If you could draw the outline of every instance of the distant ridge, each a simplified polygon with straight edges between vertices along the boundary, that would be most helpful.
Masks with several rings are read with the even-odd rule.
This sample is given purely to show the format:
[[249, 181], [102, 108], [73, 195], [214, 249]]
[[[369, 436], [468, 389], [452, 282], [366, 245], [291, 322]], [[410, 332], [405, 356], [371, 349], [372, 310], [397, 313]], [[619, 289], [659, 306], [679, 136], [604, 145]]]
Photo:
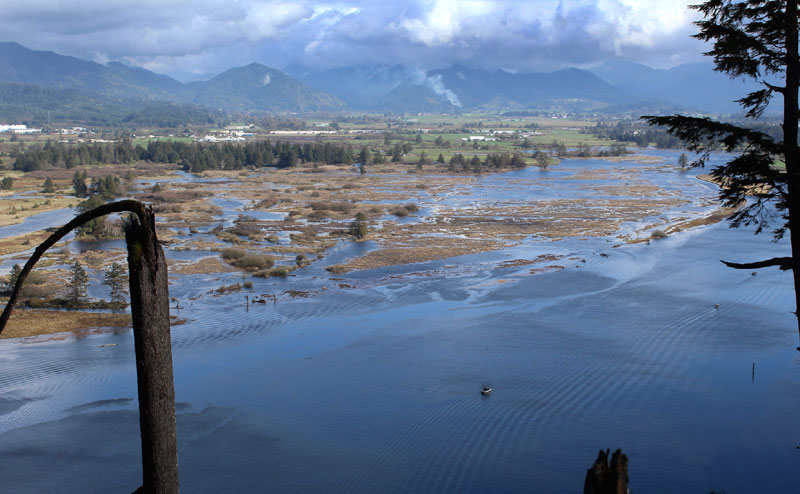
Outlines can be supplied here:
[[[114, 122], [119, 119], [123, 107], [134, 107], [143, 103], [166, 102], [183, 106], [170, 108], [176, 115], [191, 113], [202, 120], [188, 104], [226, 112], [337, 112], [347, 110], [390, 112], [442, 112], [476, 110], [528, 110], [594, 112], [630, 111], [634, 113], [654, 110], [738, 113], [739, 106], [733, 101], [757, 87], [754, 83], [735, 82], [713, 71], [710, 64], [684, 64], [668, 70], [654, 69], [641, 64], [612, 60], [589, 70], [572, 68], [540, 73], [513, 73], [501, 70], [488, 71], [457, 64], [441, 69], [425, 71], [402, 65], [363, 65], [318, 71], [296, 66], [288, 67], [290, 74], [256, 63], [227, 70], [205, 81], [182, 83], [168, 76], [116, 62], [105, 65], [47, 51], [32, 50], [13, 42], [1, 42], [0, 47], [0, 83], [30, 85], [62, 91], [79, 91], [75, 105], [59, 106], [65, 115], [75, 114], [78, 107], [100, 119], [103, 108], [114, 108]], [[7, 114], [36, 114], [56, 108], [35, 105], [54, 102], [53, 93], [42, 93], [32, 99], [31, 93], [7, 85], [4, 103]]]
[[666, 101], [677, 104], [685, 108], [708, 112], [731, 113], [741, 113], [741, 108], [735, 101], [749, 92], [762, 88], [752, 80], [732, 80], [727, 75], [714, 71], [712, 63], [692, 63], [679, 65], [670, 69], [654, 69], [642, 64], [618, 60], [612, 60], [590, 70], [595, 74], [639, 99]]
[[245, 111], [255, 109], [277, 111], [294, 111], [301, 112], [342, 110], [345, 106], [344, 102], [335, 97], [300, 82], [281, 71], [256, 63], [249, 65], [230, 69], [206, 81], [189, 83], [187, 87], [193, 89], [194, 95], [191, 101], [201, 105], [239, 111]]
[[[275, 69], [256, 64], [229, 70], [207, 81], [184, 84], [167, 76], [154, 73], [145, 69], [114, 62], [104, 65], [48, 51], [31, 50], [13, 42], [2, 42], [0, 46], [0, 82], [29, 84], [48, 88], [81, 90], [124, 99], [143, 99], [196, 104], [229, 111], [286, 111], [295, 112], [340, 110], [345, 106], [340, 100], [308, 86]], [[263, 84], [268, 75], [270, 83]]]
[[610, 108], [631, 102], [631, 94], [588, 71], [570, 68], [548, 73], [524, 73], [516, 74], [500, 70], [494, 71], [479, 70], [457, 64], [443, 69], [424, 71], [405, 66], [367, 65], [339, 68], [316, 72], [298, 67], [289, 67], [289, 71], [308, 84], [321, 89], [340, 98], [352, 108], [376, 111], [450, 111], [461, 109], [567, 108], [580, 110]]

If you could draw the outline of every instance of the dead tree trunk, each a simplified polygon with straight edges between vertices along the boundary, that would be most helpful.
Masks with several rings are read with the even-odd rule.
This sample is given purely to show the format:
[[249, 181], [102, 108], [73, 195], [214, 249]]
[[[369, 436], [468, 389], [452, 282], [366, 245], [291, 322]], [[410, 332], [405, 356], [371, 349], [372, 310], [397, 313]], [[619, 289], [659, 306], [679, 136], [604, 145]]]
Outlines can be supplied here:
[[608, 456], [609, 450], [604, 451], [600, 450], [598, 457], [592, 467], [587, 470], [584, 487], [584, 494], [628, 494], [628, 474], [627, 470], [628, 462], [627, 456], [618, 449], [612, 454], [610, 466], [608, 462]]
[[177, 493], [179, 489], [174, 388], [169, 317], [168, 273], [164, 255], [156, 237], [154, 215], [150, 209], [146, 209], [142, 216], [132, 217], [126, 229], [126, 239], [128, 254], [130, 294], [135, 346], [138, 388], [140, 426], [142, 449], [143, 486], [145, 492], [156, 494]]
[[0, 334], [6, 325], [27, 276], [46, 250], [74, 229], [91, 220], [111, 213], [134, 212], [126, 228], [131, 301], [137, 372], [142, 450], [143, 485], [137, 492], [152, 494], [171, 494], [179, 492], [176, 427], [169, 316], [168, 276], [164, 255], [156, 237], [155, 220], [152, 210], [138, 201], [126, 200], [104, 205], [81, 214], [59, 229], [38, 246], [23, 268], [0, 319]]

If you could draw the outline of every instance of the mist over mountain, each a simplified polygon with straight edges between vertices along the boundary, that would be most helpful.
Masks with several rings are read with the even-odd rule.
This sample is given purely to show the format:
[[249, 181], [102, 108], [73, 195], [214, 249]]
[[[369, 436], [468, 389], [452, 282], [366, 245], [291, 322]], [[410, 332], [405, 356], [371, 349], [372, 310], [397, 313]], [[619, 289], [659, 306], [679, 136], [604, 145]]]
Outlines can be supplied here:
[[[92, 109], [94, 121], [103, 107], [114, 108], [114, 121], [119, 121], [124, 107], [135, 106], [136, 101], [161, 102], [235, 112], [328, 112], [351, 111], [406, 112], [496, 111], [520, 109], [586, 112], [642, 111], [656, 109], [704, 112], [738, 112], [739, 108], [733, 101], [757, 85], [733, 80], [713, 71], [711, 64], [684, 64], [668, 70], [654, 69], [641, 64], [612, 60], [589, 70], [569, 68], [552, 72], [516, 73], [500, 70], [489, 71], [456, 64], [445, 68], [427, 71], [403, 65], [362, 65], [318, 71], [300, 66], [287, 67], [286, 72], [256, 63], [229, 69], [207, 80], [184, 83], [145, 69], [114, 62], [105, 65], [51, 52], [31, 50], [16, 43], [0, 43], [0, 83], [31, 85], [49, 89], [79, 91], [71, 96], [84, 103], [67, 108], [58, 105], [63, 115], [76, 114], [75, 108]], [[53, 100], [53, 93], [40, 94], [31, 100], [31, 92], [8, 86], [4, 102], [8, 115], [39, 115], [58, 106], [35, 106]]]
[[714, 71], [713, 63], [695, 63], [679, 65], [670, 69], [654, 69], [642, 64], [619, 60], [610, 60], [590, 71], [629, 94], [636, 99], [674, 103], [685, 109], [719, 113], [738, 113], [742, 108], [734, 101], [757, 89], [763, 88], [752, 80], [738, 79], [734, 80], [724, 74]]

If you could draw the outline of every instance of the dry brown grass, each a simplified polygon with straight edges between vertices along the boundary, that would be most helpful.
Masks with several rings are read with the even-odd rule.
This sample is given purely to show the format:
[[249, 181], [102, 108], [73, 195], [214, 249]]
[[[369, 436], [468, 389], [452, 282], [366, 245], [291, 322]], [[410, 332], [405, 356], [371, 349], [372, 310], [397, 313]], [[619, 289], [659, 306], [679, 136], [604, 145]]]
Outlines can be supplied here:
[[736, 210], [735, 208], [720, 208], [703, 217], [677, 223], [666, 229], [666, 233], [670, 234], [681, 231], [702, 226], [718, 223], [730, 217]]
[[395, 265], [416, 263], [453, 257], [503, 248], [506, 244], [490, 240], [478, 240], [466, 241], [458, 238], [458, 242], [448, 246], [427, 246], [422, 242], [414, 247], [400, 248], [389, 247], [367, 253], [367, 254], [344, 264], [346, 271], [370, 269]]
[[131, 327], [131, 316], [127, 314], [97, 313], [92, 312], [33, 310], [23, 310], [17, 309], [12, 314], [7, 325], [0, 338], [16, 338], [67, 332], [83, 332], [87, 330], [114, 327]]
[[3, 226], [20, 223], [26, 218], [33, 215], [57, 209], [61, 209], [76, 204], [80, 201], [73, 197], [54, 195], [46, 198], [28, 199], [5, 199], [0, 202], [0, 226]]
[[170, 262], [168, 266], [170, 274], [182, 275], [205, 274], [209, 274], [231, 272], [236, 272], [238, 270], [222, 262], [217, 257], [205, 257], [194, 263], [180, 262]]
[[8, 237], [0, 239], [0, 255], [4, 255], [27, 250], [35, 247], [50, 235], [50, 233], [42, 231], [11, 237]]

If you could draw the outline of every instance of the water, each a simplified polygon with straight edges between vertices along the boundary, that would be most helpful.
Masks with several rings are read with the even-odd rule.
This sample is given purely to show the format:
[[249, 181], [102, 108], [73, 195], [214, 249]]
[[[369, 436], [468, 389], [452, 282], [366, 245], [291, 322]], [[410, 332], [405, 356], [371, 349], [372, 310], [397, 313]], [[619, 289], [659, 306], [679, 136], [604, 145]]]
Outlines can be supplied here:
[[[795, 492], [800, 440], [800, 363], [790, 275], [773, 268], [752, 273], [725, 268], [718, 259], [745, 261], [786, 254], [787, 244], [721, 224], [673, 235], [661, 241], [613, 248], [605, 238], [544, 243], [529, 242], [509, 250], [338, 276], [357, 288], [340, 288], [314, 265], [286, 280], [255, 278], [250, 296], [298, 287], [314, 291], [313, 297], [245, 307], [242, 293], [188, 300], [209, 284], [234, 282], [239, 275], [192, 275], [170, 290], [184, 301], [187, 324], [173, 327], [181, 482], [184, 492], [580, 492], [585, 472], [600, 449], [621, 447], [630, 458], [631, 488], [636, 492]], [[8, 492], [130, 492], [141, 480], [132, 335], [128, 331], [65, 341], [0, 341], [0, 469]], [[498, 269], [498, 262], [518, 258], [532, 259], [543, 253], [559, 253], [564, 270], [529, 275], [530, 266]], [[369, 244], [343, 244], [330, 257], [340, 258]], [[489, 398], [478, 393], [484, 383], [495, 387]]]
[[75, 208], [64, 208], [40, 213], [27, 217], [21, 223], [13, 225], [0, 226], [0, 238], [15, 236], [37, 231], [55, 226], [60, 226], [71, 220], [75, 215]]

